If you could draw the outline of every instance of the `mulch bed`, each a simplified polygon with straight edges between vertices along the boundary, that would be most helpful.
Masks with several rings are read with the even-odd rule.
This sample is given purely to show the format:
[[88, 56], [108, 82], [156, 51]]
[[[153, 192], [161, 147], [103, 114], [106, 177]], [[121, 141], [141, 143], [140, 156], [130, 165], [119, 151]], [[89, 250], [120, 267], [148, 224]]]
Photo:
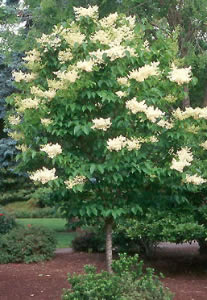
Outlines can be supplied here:
[[[106, 268], [104, 254], [72, 253], [58, 253], [53, 260], [48, 262], [35, 264], [14, 264], [0, 265], [0, 300], [27, 300], [31, 299], [46, 300], [57, 300], [61, 299], [62, 289], [70, 287], [67, 278], [67, 272], [74, 272], [81, 273], [85, 264], [95, 264], [99, 270]], [[169, 247], [162, 247], [158, 249], [157, 257], [151, 261], [147, 261], [145, 265], [154, 267], [156, 271], [161, 272], [165, 275], [164, 283], [175, 295], [174, 300], [207, 300], [207, 258], [198, 256], [197, 249], [195, 246], [188, 246], [181, 249], [171, 246]]]

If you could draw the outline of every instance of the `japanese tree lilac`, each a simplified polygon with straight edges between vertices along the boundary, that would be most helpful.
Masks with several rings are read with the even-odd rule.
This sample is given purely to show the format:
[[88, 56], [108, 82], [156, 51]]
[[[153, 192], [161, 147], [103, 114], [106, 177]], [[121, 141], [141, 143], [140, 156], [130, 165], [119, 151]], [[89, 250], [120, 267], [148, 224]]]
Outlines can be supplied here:
[[84, 176], [76, 176], [75, 178], [71, 179], [68, 180], [64, 182], [66, 186], [67, 189], [71, 189], [75, 186], [80, 184], [84, 184], [86, 182], [87, 178]]
[[51, 124], [52, 122], [52, 120], [48, 118], [43, 118], [39, 121], [41, 121], [42, 125], [47, 126]]
[[[8, 123], [12, 135], [17, 137], [19, 147], [27, 146], [26, 151], [18, 156], [23, 169], [28, 171], [32, 180], [44, 184], [48, 183], [54, 191], [56, 200], [66, 213], [68, 219], [75, 216], [88, 221], [103, 219], [110, 233], [113, 220], [122, 216], [135, 214], [141, 209], [143, 194], [150, 202], [158, 200], [157, 193], [161, 199], [179, 199], [192, 189], [199, 190], [206, 186], [207, 175], [206, 170], [207, 153], [201, 146], [206, 140], [207, 108], [190, 108], [182, 109], [182, 102], [185, 97], [184, 84], [191, 84], [191, 69], [172, 67], [173, 60], [180, 65], [176, 37], [157, 34], [155, 39], [150, 39], [150, 52], [143, 27], [133, 18], [115, 13], [99, 20], [97, 8], [91, 6], [87, 8], [75, 8], [76, 20], [67, 22], [62, 26], [56, 26], [51, 34], [44, 35], [37, 41], [37, 45], [26, 61], [31, 62], [30, 71], [38, 76], [29, 82], [20, 80], [17, 85], [19, 92], [11, 96], [8, 101], [12, 111], [7, 115], [18, 116], [22, 121], [15, 126]], [[41, 68], [37, 68], [33, 63], [35, 55], [41, 58]], [[188, 130], [196, 128], [196, 135]], [[195, 171], [202, 178], [194, 177]]]
[[183, 170], [186, 166], [190, 166], [192, 161], [193, 161], [193, 156], [190, 150], [190, 149], [185, 147], [178, 151], [177, 150], [178, 160], [174, 158], [173, 158], [172, 162], [171, 169], [174, 169], [180, 172], [183, 172]]
[[75, 16], [77, 21], [80, 20], [80, 17], [91, 17], [91, 18], [96, 20], [98, 17], [98, 6], [90, 6], [89, 4], [88, 8], [80, 7], [75, 7], [73, 8], [75, 13]]
[[22, 82], [20, 81], [30, 82], [34, 80], [37, 76], [35, 73], [24, 73], [21, 71], [17, 72], [13, 71], [12, 74], [16, 82]]
[[40, 150], [46, 152], [48, 155], [48, 157], [53, 158], [62, 153], [62, 149], [60, 145], [56, 143], [57, 144], [50, 144], [52, 143], [42, 146]]
[[158, 76], [160, 74], [159, 67], [158, 69], [159, 62], [152, 62], [152, 63], [131, 71], [128, 76], [129, 79], [133, 79], [137, 81], [138, 82], [142, 82], [148, 78], [148, 77], [153, 76]]
[[35, 181], [36, 182], [42, 182], [40, 183], [45, 184], [58, 178], [59, 177], [55, 176], [55, 172], [56, 172], [55, 168], [54, 168], [50, 170], [44, 167], [42, 168], [44, 169], [40, 169], [35, 172], [34, 172], [29, 176], [31, 180]]
[[111, 139], [110, 138], [107, 142], [107, 149], [110, 151], [119, 151], [123, 149], [125, 147], [127, 139], [125, 138], [127, 137], [122, 136], [118, 136], [118, 137]]
[[183, 84], [188, 83], [190, 82], [192, 78], [191, 71], [191, 67], [187, 68], [178, 68], [173, 64], [172, 63], [172, 67], [168, 77], [171, 81], [178, 83], [178, 85], [182, 85]]
[[188, 175], [187, 173], [185, 180], [186, 183], [191, 183], [195, 185], [200, 185], [206, 182], [207, 182], [207, 180], [202, 178], [202, 177], [197, 174], [193, 175]]
[[95, 129], [106, 131], [109, 127], [110, 129], [111, 123], [112, 125], [110, 118], [104, 119], [105, 118], [101, 118], [99, 119], [95, 119], [91, 121], [95, 124], [90, 128]]
[[16, 116], [12, 115], [10, 116], [9, 116], [8, 120], [10, 123], [10, 124], [14, 125], [18, 125], [20, 123], [21, 119], [18, 115]]

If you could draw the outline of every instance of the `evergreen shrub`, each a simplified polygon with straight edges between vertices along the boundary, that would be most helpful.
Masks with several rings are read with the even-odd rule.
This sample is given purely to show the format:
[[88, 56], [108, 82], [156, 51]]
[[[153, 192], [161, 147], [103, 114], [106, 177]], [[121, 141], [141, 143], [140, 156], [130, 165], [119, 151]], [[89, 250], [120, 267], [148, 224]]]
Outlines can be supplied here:
[[21, 262], [30, 263], [48, 260], [53, 257], [56, 246], [56, 241], [52, 232], [42, 227], [35, 227], [31, 226], [25, 227], [20, 226], [12, 230], [8, 233], [2, 236], [0, 240], [0, 263], [4, 264], [7, 263], [19, 263]]

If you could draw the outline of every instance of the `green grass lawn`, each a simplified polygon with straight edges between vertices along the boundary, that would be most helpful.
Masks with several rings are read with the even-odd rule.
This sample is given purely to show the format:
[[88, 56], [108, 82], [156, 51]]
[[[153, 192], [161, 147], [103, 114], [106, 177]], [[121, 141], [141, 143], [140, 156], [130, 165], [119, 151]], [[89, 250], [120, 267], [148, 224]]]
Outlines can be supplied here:
[[17, 223], [23, 225], [27, 226], [29, 224], [33, 226], [37, 225], [39, 226], [43, 226], [54, 231], [55, 231], [55, 235], [57, 240], [57, 248], [64, 248], [71, 247], [71, 243], [74, 238], [76, 235], [76, 233], [67, 232], [65, 229], [66, 220], [65, 219], [57, 218], [26, 218], [22, 219], [17, 219]]

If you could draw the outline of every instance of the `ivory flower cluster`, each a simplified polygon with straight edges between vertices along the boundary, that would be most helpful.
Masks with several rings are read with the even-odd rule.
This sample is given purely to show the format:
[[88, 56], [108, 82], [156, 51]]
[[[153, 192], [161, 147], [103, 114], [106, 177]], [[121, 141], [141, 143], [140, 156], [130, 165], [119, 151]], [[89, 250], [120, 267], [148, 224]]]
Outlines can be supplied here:
[[17, 72], [13, 71], [12, 74], [16, 82], [22, 82], [20, 81], [30, 82], [36, 79], [37, 75], [34, 73], [24, 73], [21, 71]]
[[91, 121], [95, 124], [90, 128], [95, 129], [106, 131], [109, 127], [110, 129], [111, 123], [112, 125], [110, 118], [105, 119], [103, 118], [97, 118]]
[[41, 182], [39, 183], [45, 184], [49, 182], [50, 181], [54, 180], [58, 178], [59, 177], [55, 176], [56, 169], [54, 168], [50, 170], [44, 167], [43, 168], [36, 171], [32, 173], [30, 173], [32, 174], [28, 177], [32, 180], [36, 182]]
[[149, 43], [146, 39], [143, 44], [143, 50], [147, 51], [148, 53], [150, 51], [149, 44]]
[[130, 151], [135, 150], [139, 150], [141, 147], [141, 143], [140, 139], [133, 138], [131, 139], [127, 139], [126, 142], [126, 146], [129, 152]]
[[129, 85], [129, 81], [127, 77], [119, 77], [118, 79], [117, 77], [117, 82], [121, 85], [123, 85], [126, 86], [124, 85], [128, 86]]
[[168, 95], [164, 98], [165, 101], [171, 103], [175, 103], [177, 100], [178, 99], [174, 96], [170, 94]]
[[70, 179], [66, 181], [64, 181], [65, 184], [67, 189], [71, 189], [75, 186], [80, 184], [84, 184], [86, 182], [87, 178], [84, 176], [77, 176], [72, 179]]
[[117, 28], [113, 27], [111, 27], [108, 31], [106, 28], [98, 30], [91, 38], [91, 41], [95, 42], [99, 42], [100, 44], [107, 45], [110, 47], [116, 46], [120, 46], [122, 42], [128, 40], [132, 40], [134, 37], [134, 31], [130, 29], [130, 27], [126, 25], [123, 25]]
[[87, 72], [91, 72], [93, 71], [93, 67], [95, 64], [94, 60], [90, 59], [90, 60], [79, 61], [76, 66], [78, 70], [79, 69]]
[[81, 44], [83, 43], [85, 39], [85, 35], [81, 33], [78, 27], [72, 26], [74, 27], [68, 28], [62, 28], [62, 30], [60, 34], [65, 40], [70, 47], [74, 47], [74, 45], [75, 43], [80, 45]]
[[54, 31], [53, 33], [49, 35], [43, 34], [42, 34], [41, 38], [36, 39], [39, 44], [44, 48], [44, 51], [42, 52], [48, 52], [48, 47], [50, 47], [54, 49], [55, 51], [61, 44], [61, 40]]
[[115, 25], [116, 22], [118, 18], [118, 16], [117, 12], [112, 14], [110, 14], [106, 17], [102, 18], [100, 21], [100, 25], [105, 28], [109, 28]]
[[19, 116], [12, 115], [10, 116], [9, 116], [8, 120], [10, 124], [14, 125], [18, 125], [20, 123], [21, 119]]
[[20, 150], [22, 152], [26, 152], [28, 149], [27, 145], [23, 144], [21, 145], [17, 145], [15, 146], [17, 150]]
[[47, 81], [49, 89], [54, 90], [56, 91], [60, 89], [64, 89], [65, 87], [64, 82], [60, 80], [53, 80], [47, 79]]
[[30, 98], [28, 98], [24, 99], [19, 102], [18, 103], [18, 107], [19, 105], [18, 110], [19, 112], [23, 112], [27, 109], [37, 109], [39, 108], [40, 100], [35, 97], [34, 99]]
[[76, 70], [72, 70], [70, 71], [66, 71], [60, 72], [62, 71], [55, 72], [53, 73], [57, 75], [57, 77], [63, 81], [68, 81], [72, 83], [73, 83], [79, 78], [78, 73]]
[[142, 82], [148, 78], [148, 77], [153, 76], [158, 76], [160, 74], [159, 67], [158, 69], [159, 62], [153, 62], [150, 64], [146, 64], [145, 66], [138, 68], [140, 69], [133, 70], [129, 73], [128, 77], [129, 79], [133, 79], [137, 81], [138, 82]]
[[125, 137], [121, 135], [120, 136], [112, 139], [109, 139], [107, 142], [107, 149], [110, 151], [119, 151], [123, 149], [121, 148], [124, 148], [126, 144], [126, 137]]
[[204, 142], [199, 145], [204, 148], [206, 151], [207, 149], [207, 141]]
[[50, 100], [54, 98], [56, 94], [56, 91], [54, 89], [50, 89], [47, 91], [43, 91], [39, 88], [35, 86], [31, 87], [31, 94], [32, 94], [39, 97], [45, 98]]
[[179, 172], [183, 172], [184, 167], [189, 166], [190, 166], [192, 161], [193, 161], [193, 156], [190, 150], [190, 148], [185, 147], [178, 151], [177, 152], [178, 160], [174, 158], [173, 157], [172, 163], [170, 168], [173, 169], [177, 170]]
[[46, 126], [46, 127], [52, 123], [52, 120], [48, 118], [41, 118], [41, 120], [40, 120], [42, 125]]
[[99, 42], [104, 45], [109, 45], [112, 41], [112, 35], [111, 35], [107, 32], [104, 30], [99, 30], [91, 37], [91, 41], [94, 42]]
[[73, 57], [72, 53], [71, 52], [70, 48], [69, 48], [64, 51], [59, 51], [58, 56], [58, 58], [61, 64], [63, 64], [68, 61], [70, 61]]
[[41, 151], [46, 152], [48, 155], [48, 157], [53, 158], [62, 153], [62, 149], [60, 145], [58, 143], [54, 144], [48, 143], [50, 144], [44, 145], [42, 146], [40, 150]]
[[17, 141], [23, 139], [24, 137], [23, 133], [15, 131], [11, 132], [9, 132], [8, 135], [13, 139]]
[[178, 108], [173, 112], [173, 116], [177, 119], [182, 120], [192, 117], [193, 118], [196, 120], [202, 118], [207, 119], [207, 107], [202, 108], [198, 107], [194, 108], [190, 107], [187, 107], [184, 112], [180, 110], [182, 109]]
[[135, 114], [139, 112], [145, 112], [147, 108], [147, 106], [144, 100], [140, 102], [137, 101], [135, 96], [133, 99], [127, 101], [126, 104], [126, 108], [130, 110], [133, 114]]
[[160, 118], [166, 114], [157, 108], [152, 107], [154, 106], [147, 106], [144, 100], [140, 102], [137, 101], [135, 97], [134, 98], [126, 102], [126, 108], [130, 110], [133, 114], [135, 114], [139, 112], [141, 112], [145, 113], [147, 118], [152, 122], [155, 123], [158, 118]]
[[128, 139], [125, 137], [121, 135], [115, 138], [111, 139], [110, 138], [107, 142], [107, 149], [110, 151], [117, 151], [117, 152], [121, 150], [125, 147], [129, 150], [128, 151], [136, 150], [140, 149], [141, 145], [141, 143], [144, 141], [140, 138], [134, 138]]
[[73, 8], [75, 13], [75, 17], [78, 22], [80, 19], [80, 17], [90, 17], [95, 20], [98, 18], [98, 6], [94, 5], [96, 6], [90, 6], [89, 4], [88, 8], [80, 7], [75, 7]]
[[191, 183], [195, 185], [200, 185], [206, 182], [207, 182], [207, 180], [202, 178], [201, 176], [197, 175], [198, 174], [192, 175], [193, 176], [187, 174], [185, 180], [186, 183]]
[[35, 64], [41, 61], [41, 55], [39, 51], [35, 49], [32, 50], [27, 52], [26, 51], [26, 55], [27, 56], [23, 57], [23, 60], [27, 62], [27, 66], [30, 67], [31, 65], [31, 67]]
[[127, 93], [122, 91], [118, 91], [114, 93], [120, 98], [127, 96]]
[[156, 124], [159, 126], [163, 128], [169, 129], [173, 128], [173, 123], [171, 123], [165, 120], [161, 120]]
[[191, 81], [192, 77], [191, 71], [191, 67], [185, 68], [177, 68], [173, 63], [170, 71], [168, 77], [170, 80], [170, 81], [178, 83], [178, 85], [183, 85], [181, 84], [189, 83]]
[[154, 143], [160, 142], [159, 141], [159, 140], [156, 136], [152, 136], [149, 138], [149, 142]]
[[[131, 56], [135, 56], [137, 55], [134, 49], [134, 48], [129, 47], [125, 47], [121, 45], [114, 45], [110, 48], [105, 50], [102, 50], [98, 49], [97, 51], [93, 51], [89, 53], [92, 58], [93, 56], [94, 61], [98, 63], [103, 63], [103, 56], [104, 54], [111, 59], [109, 60], [112, 61], [113, 61], [119, 58], [122, 58], [126, 56], [127, 51], [129, 52]], [[94, 58], [95, 56], [95, 60]]]

